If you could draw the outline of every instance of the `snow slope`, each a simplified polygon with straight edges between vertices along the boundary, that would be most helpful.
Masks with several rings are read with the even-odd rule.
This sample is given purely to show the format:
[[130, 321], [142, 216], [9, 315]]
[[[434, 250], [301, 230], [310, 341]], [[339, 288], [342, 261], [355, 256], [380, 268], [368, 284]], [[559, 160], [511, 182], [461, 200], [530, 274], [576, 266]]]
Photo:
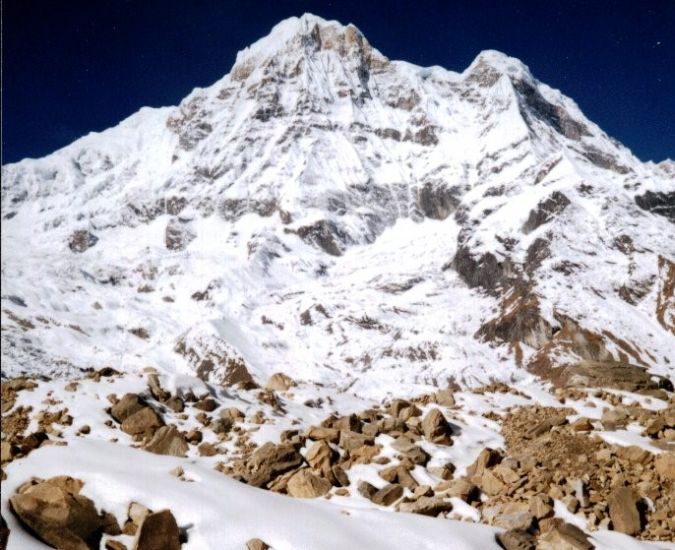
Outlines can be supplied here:
[[[664, 290], [675, 255], [672, 208], [675, 174], [664, 165], [644, 164], [587, 119], [572, 100], [536, 80], [525, 65], [496, 51], [483, 51], [463, 73], [389, 60], [372, 47], [355, 27], [306, 15], [279, 23], [270, 34], [240, 53], [230, 73], [208, 88], [195, 90], [176, 108], [142, 109], [114, 128], [85, 137], [41, 160], [28, 159], [2, 168], [2, 330], [3, 376], [32, 372], [64, 377], [101, 364], [131, 371], [151, 364], [163, 372], [198, 373], [212, 382], [232, 381], [232, 361], [242, 363], [258, 383], [275, 371], [379, 398], [405, 387], [413, 394], [451, 379], [462, 385], [523, 379], [526, 367], [543, 353], [552, 364], [597, 358], [579, 348], [559, 347], [554, 333], [569, 321], [602, 339], [601, 357], [641, 364], [662, 375], [673, 376], [673, 301]], [[504, 315], [514, 294], [536, 298], [540, 329], [503, 338], [486, 336], [485, 324]], [[88, 231], [94, 245], [79, 252], [68, 248], [75, 231]]]

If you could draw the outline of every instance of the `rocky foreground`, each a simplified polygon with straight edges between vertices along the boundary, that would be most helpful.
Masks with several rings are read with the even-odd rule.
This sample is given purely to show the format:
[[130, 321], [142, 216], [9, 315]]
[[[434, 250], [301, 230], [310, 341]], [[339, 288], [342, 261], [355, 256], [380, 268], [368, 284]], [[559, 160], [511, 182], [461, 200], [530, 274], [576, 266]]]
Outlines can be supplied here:
[[[178, 503], [164, 502], [159, 510], [142, 499], [127, 501], [121, 514], [119, 503], [106, 502], [106, 495], [86, 496], [87, 480], [70, 475], [16, 479], [27, 456], [37, 457], [48, 446], [67, 446], [82, 439], [104, 440], [144, 450], [147, 456], [166, 455], [183, 459], [165, 474], [189, 483], [199, 482], [188, 471], [196, 462], [253, 487], [302, 499], [329, 500], [349, 515], [350, 508], [372, 508], [491, 525], [495, 544], [507, 549], [594, 549], [596, 533], [612, 531], [647, 541], [675, 541], [675, 399], [669, 390], [655, 388], [637, 393], [617, 389], [557, 388], [533, 385], [517, 389], [499, 382], [470, 391], [445, 389], [410, 399], [392, 399], [341, 415], [330, 397], [301, 402], [304, 385], [283, 374], [272, 375], [265, 388], [246, 386], [223, 391], [188, 377], [173, 382], [150, 369], [143, 375], [124, 375], [108, 367], [77, 380], [59, 381], [18, 378], [2, 382], [3, 549], [19, 532], [55, 548], [91, 548], [153, 550], [189, 547], [192, 527], [174, 510]], [[275, 540], [259, 540], [251, 534], [248, 549], [274, 548]], [[13, 481], [11, 494], [3, 490], [8, 478]]]

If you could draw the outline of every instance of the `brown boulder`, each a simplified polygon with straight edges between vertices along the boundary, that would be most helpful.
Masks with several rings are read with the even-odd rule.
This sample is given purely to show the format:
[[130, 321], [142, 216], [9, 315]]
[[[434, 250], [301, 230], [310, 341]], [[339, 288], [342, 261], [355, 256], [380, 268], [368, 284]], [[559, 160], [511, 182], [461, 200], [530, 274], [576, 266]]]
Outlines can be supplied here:
[[388, 484], [374, 493], [371, 498], [371, 501], [376, 504], [384, 506], [388, 506], [392, 504], [402, 497], [403, 493], [403, 486], [396, 484]]
[[260, 539], [255, 538], [247, 541], [246, 545], [246, 550], [269, 550], [271, 547], [266, 543]]
[[452, 445], [452, 428], [439, 409], [433, 409], [427, 413], [427, 414], [422, 421], [422, 429], [426, 438], [435, 443], [439, 444]]
[[329, 477], [332, 465], [335, 461], [337, 457], [337, 454], [325, 440], [319, 440], [312, 445], [307, 452], [305, 457], [309, 465], [315, 470], [322, 473], [325, 477]]
[[274, 443], [268, 442], [257, 449], [251, 456], [246, 463], [246, 468], [245, 477], [248, 483], [255, 486], [260, 487], [264, 486], [275, 477], [286, 472], [297, 468], [303, 464], [303, 458], [291, 444], [285, 444], [275, 445]]
[[595, 547], [590, 543], [586, 534], [579, 528], [571, 524], [562, 522], [555, 525], [547, 532], [540, 537], [538, 543], [537, 550], [590, 550]]
[[332, 487], [331, 483], [325, 479], [313, 474], [308, 468], [304, 468], [295, 473], [288, 481], [287, 486], [287, 491], [290, 496], [301, 498], [314, 498], [322, 496], [329, 492]]
[[181, 546], [180, 537], [180, 532], [176, 520], [173, 515], [169, 510], [164, 510], [146, 515], [140, 526], [134, 546], [134, 550], [180, 550]]
[[136, 394], [130, 393], [126, 393], [111, 409], [111, 415], [117, 422], [122, 423], [130, 416], [144, 408], [146, 404], [142, 398]]
[[371, 445], [375, 442], [373, 437], [358, 433], [350, 430], [343, 429], [340, 431], [339, 446], [348, 451], [357, 449], [365, 445]]
[[675, 452], [665, 452], [658, 455], [655, 460], [655, 468], [661, 479], [666, 480], [675, 481]]
[[129, 416], [122, 422], [121, 429], [126, 433], [133, 436], [137, 435], [152, 434], [155, 430], [163, 425], [163, 421], [155, 411], [150, 407], [146, 406]]
[[158, 429], [150, 441], [146, 444], [145, 449], [148, 451], [156, 454], [182, 457], [186, 456], [189, 447], [183, 435], [173, 426], [165, 426]]
[[297, 385], [295, 381], [287, 375], [283, 373], [276, 373], [271, 375], [266, 384], [265, 388], [269, 390], [278, 391], [286, 391], [293, 387]]
[[10, 497], [10, 507], [19, 520], [23, 524], [42, 541], [54, 547], [69, 550], [79, 550], [98, 549], [102, 535], [103, 521], [99, 515], [94, 504], [90, 499], [79, 494], [83, 482], [71, 478], [59, 477], [22, 487], [21, 492]]
[[525, 530], [521, 529], [511, 529], [496, 535], [496, 539], [501, 547], [507, 550], [535, 550], [536, 546], [536, 538], [531, 534]]
[[414, 513], [431, 516], [436, 516], [443, 512], [448, 512], [452, 511], [452, 504], [441, 497], [431, 496], [433, 497], [421, 497], [414, 501], [402, 503], [398, 506], [400, 512]]
[[610, 495], [608, 503], [609, 505], [609, 514], [613, 524], [614, 530], [630, 535], [636, 535], [641, 531], [640, 517], [637, 505], [637, 499], [635, 494], [631, 488], [627, 487], [622, 487], [617, 489]]

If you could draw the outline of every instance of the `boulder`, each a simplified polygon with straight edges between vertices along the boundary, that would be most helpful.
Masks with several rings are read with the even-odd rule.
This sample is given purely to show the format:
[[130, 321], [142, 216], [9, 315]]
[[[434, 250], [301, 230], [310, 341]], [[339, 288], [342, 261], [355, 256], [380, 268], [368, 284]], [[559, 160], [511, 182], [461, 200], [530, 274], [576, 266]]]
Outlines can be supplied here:
[[134, 550], [180, 550], [181, 546], [180, 537], [180, 532], [176, 520], [173, 515], [169, 510], [164, 510], [146, 515], [141, 524], [133, 547]]
[[506, 486], [493, 472], [489, 470], [485, 470], [482, 475], [480, 481], [480, 485], [483, 491], [487, 494], [491, 496], [497, 495], [505, 490]]
[[157, 430], [150, 441], [146, 444], [145, 449], [150, 452], [157, 454], [181, 457], [185, 457], [188, 451], [188, 445], [182, 434], [173, 426], [164, 426]]
[[441, 390], [437, 391], [434, 395], [435, 402], [440, 405], [447, 407], [451, 407], [455, 406], [454, 392], [450, 389]]
[[38, 538], [47, 544], [57, 548], [80, 550], [98, 549], [102, 535], [103, 521], [99, 515], [93, 501], [79, 493], [83, 485], [81, 481], [66, 477], [57, 477], [31, 485], [21, 487], [21, 492], [12, 496], [9, 500], [11, 509], [20, 521], [25, 526]]
[[637, 505], [637, 497], [631, 488], [627, 487], [621, 487], [614, 490], [608, 499], [609, 509], [609, 513], [613, 526], [614, 530], [630, 535], [636, 535], [641, 531], [640, 517]]
[[150, 406], [146, 406], [129, 416], [122, 422], [121, 429], [126, 433], [133, 436], [138, 435], [152, 434], [152, 433], [163, 425], [163, 421], [155, 411]]
[[433, 496], [431, 497], [421, 497], [414, 501], [401, 503], [398, 507], [399, 511], [403, 512], [420, 514], [430, 516], [436, 516], [443, 512], [448, 512], [452, 511], [452, 504], [441, 497]]
[[212, 412], [218, 407], [218, 403], [213, 398], [209, 397], [205, 397], [193, 404], [195, 408], [205, 412]]
[[452, 428], [439, 409], [433, 409], [427, 413], [427, 414], [422, 421], [422, 429], [426, 438], [434, 443], [440, 444], [451, 445], [452, 443]]
[[276, 373], [271, 375], [266, 384], [265, 388], [269, 390], [278, 391], [286, 391], [293, 387], [297, 385], [295, 381], [287, 375], [283, 373]]
[[271, 547], [266, 543], [260, 539], [254, 538], [247, 541], [246, 546], [246, 550], [269, 550]]
[[374, 442], [374, 437], [362, 434], [347, 429], [343, 429], [340, 431], [339, 442], [339, 446], [348, 451], [356, 449], [365, 445], [372, 445]]
[[270, 481], [277, 476], [286, 472], [300, 467], [304, 462], [303, 458], [291, 444], [285, 444], [275, 445], [274, 443], [268, 442], [257, 449], [251, 456], [246, 463], [245, 478], [249, 484], [259, 487], [266, 485]]
[[126, 393], [111, 409], [111, 415], [117, 422], [122, 423], [130, 416], [144, 408], [146, 404], [142, 398], [136, 394], [130, 393]]
[[316, 426], [312, 426], [307, 433], [307, 437], [314, 440], [326, 440], [333, 443], [338, 443], [340, 435], [340, 431], [334, 428]]
[[374, 493], [371, 498], [371, 501], [376, 504], [384, 506], [388, 506], [392, 504], [402, 497], [403, 493], [403, 486], [396, 484], [388, 484]]
[[460, 479], [448, 481], [447, 489], [444, 491], [446, 496], [459, 498], [466, 502], [472, 502], [478, 499], [480, 492], [476, 485], [465, 479]]
[[537, 546], [537, 550], [590, 550], [595, 547], [590, 543], [586, 534], [581, 529], [571, 524], [561, 522], [555, 525], [547, 532], [540, 537]]
[[536, 546], [536, 539], [532, 534], [525, 530], [521, 529], [511, 529], [496, 535], [496, 539], [501, 547], [506, 550], [535, 550]]
[[322, 473], [325, 477], [329, 477], [329, 473], [331, 472], [331, 468], [337, 457], [337, 454], [325, 440], [319, 440], [312, 445], [307, 452], [305, 457], [309, 465], [315, 470]]
[[148, 373], [147, 378], [148, 388], [153, 398], [159, 401], [165, 401], [170, 398], [170, 393], [162, 388], [159, 379], [158, 375], [155, 373]]
[[374, 494], [378, 491], [377, 487], [366, 481], [360, 481], [358, 484], [357, 489], [360, 495], [369, 500], [371, 500]]
[[480, 453], [476, 460], [467, 469], [467, 475], [472, 476], [476, 476], [479, 480], [485, 470], [497, 464], [501, 461], [501, 455], [496, 450], [489, 448], [485, 448]]
[[675, 481], [675, 452], [665, 452], [658, 455], [655, 460], [655, 468], [660, 478], [664, 480]]
[[82, 253], [95, 245], [99, 240], [97, 236], [86, 230], [76, 230], [69, 236], [68, 245], [71, 251], [77, 253]]
[[287, 486], [287, 491], [290, 496], [301, 498], [314, 498], [322, 496], [329, 492], [332, 487], [331, 483], [325, 479], [318, 476], [311, 472], [308, 468], [304, 468], [295, 473], [288, 481]]

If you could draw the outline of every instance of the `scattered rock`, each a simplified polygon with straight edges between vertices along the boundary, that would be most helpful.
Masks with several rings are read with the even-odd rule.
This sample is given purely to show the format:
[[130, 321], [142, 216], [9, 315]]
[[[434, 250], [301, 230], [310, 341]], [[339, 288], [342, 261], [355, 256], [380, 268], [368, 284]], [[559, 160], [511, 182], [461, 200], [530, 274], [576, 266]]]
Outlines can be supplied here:
[[285, 444], [275, 445], [274, 443], [268, 442], [257, 449], [248, 460], [246, 464], [246, 472], [245, 476], [248, 483], [255, 486], [260, 487], [264, 486], [275, 477], [290, 470], [298, 468], [304, 462], [303, 458], [293, 446], [289, 444]]
[[539, 538], [537, 550], [590, 550], [594, 548], [583, 531], [572, 524], [560, 522], [556, 524]]
[[146, 403], [141, 397], [136, 394], [131, 393], [127, 393], [120, 400], [115, 403], [111, 409], [111, 415], [117, 422], [122, 423], [129, 417], [135, 413], [146, 407]]
[[102, 535], [103, 522], [91, 500], [79, 494], [84, 483], [72, 478], [58, 477], [19, 488], [21, 492], [9, 498], [11, 509], [21, 522], [42, 541], [56, 548], [73, 549], [98, 549]]
[[415, 513], [430, 516], [436, 516], [443, 512], [448, 512], [452, 511], [452, 504], [441, 497], [433, 496], [435, 497], [421, 497], [412, 502], [405, 502], [398, 505], [398, 508], [400, 512]]
[[384, 506], [388, 506], [392, 504], [402, 497], [403, 493], [403, 486], [396, 484], [389, 484], [374, 493], [371, 498], [371, 501], [376, 504]]
[[304, 468], [295, 473], [288, 481], [287, 488], [288, 494], [295, 497], [304, 498], [315, 498], [324, 495], [329, 492], [332, 487], [331, 483], [325, 479], [313, 474], [308, 468]]
[[287, 375], [283, 373], [275, 373], [269, 378], [265, 387], [266, 389], [276, 391], [288, 391], [292, 387], [297, 385], [295, 381]]
[[426, 438], [434, 443], [440, 444], [451, 445], [452, 443], [452, 428], [439, 409], [432, 409], [427, 414], [422, 421], [422, 429]]
[[218, 404], [213, 398], [208, 397], [201, 399], [194, 404], [195, 408], [205, 412], [213, 412], [218, 406]]
[[506, 550], [535, 550], [536, 546], [536, 538], [530, 533], [522, 529], [511, 529], [496, 535], [496, 539], [500, 546]]
[[189, 448], [185, 439], [181, 433], [173, 426], [164, 426], [157, 430], [150, 441], [146, 444], [145, 449], [150, 452], [157, 454], [181, 457], [185, 457]]
[[639, 533], [641, 529], [639, 512], [636, 504], [637, 500], [636, 496], [632, 489], [627, 487], [620, 487], [611, 494], [608, 501], [609, 507], [609, 513], [614, 529], [620, 532], [630, 535], [635, 535]]
[[247, 550], [269, 550], [271, 547], [259, 538], [249, 539], [246, 544], [247, 546]]
[[146, 435], [154, 433], [155, 430], [163, 425], [162, 419], [158, 415], [151, 407], [146, 406], [129, 416], [122, 422], [121, 430], [130, 435]]
[[139, 528], [137, 538], [134, 545], [134, 550], [180, 550], [181, 546], [180, 537], [180, 532], [175, 518], [169, 510], [164, 510], [146, 515]]

